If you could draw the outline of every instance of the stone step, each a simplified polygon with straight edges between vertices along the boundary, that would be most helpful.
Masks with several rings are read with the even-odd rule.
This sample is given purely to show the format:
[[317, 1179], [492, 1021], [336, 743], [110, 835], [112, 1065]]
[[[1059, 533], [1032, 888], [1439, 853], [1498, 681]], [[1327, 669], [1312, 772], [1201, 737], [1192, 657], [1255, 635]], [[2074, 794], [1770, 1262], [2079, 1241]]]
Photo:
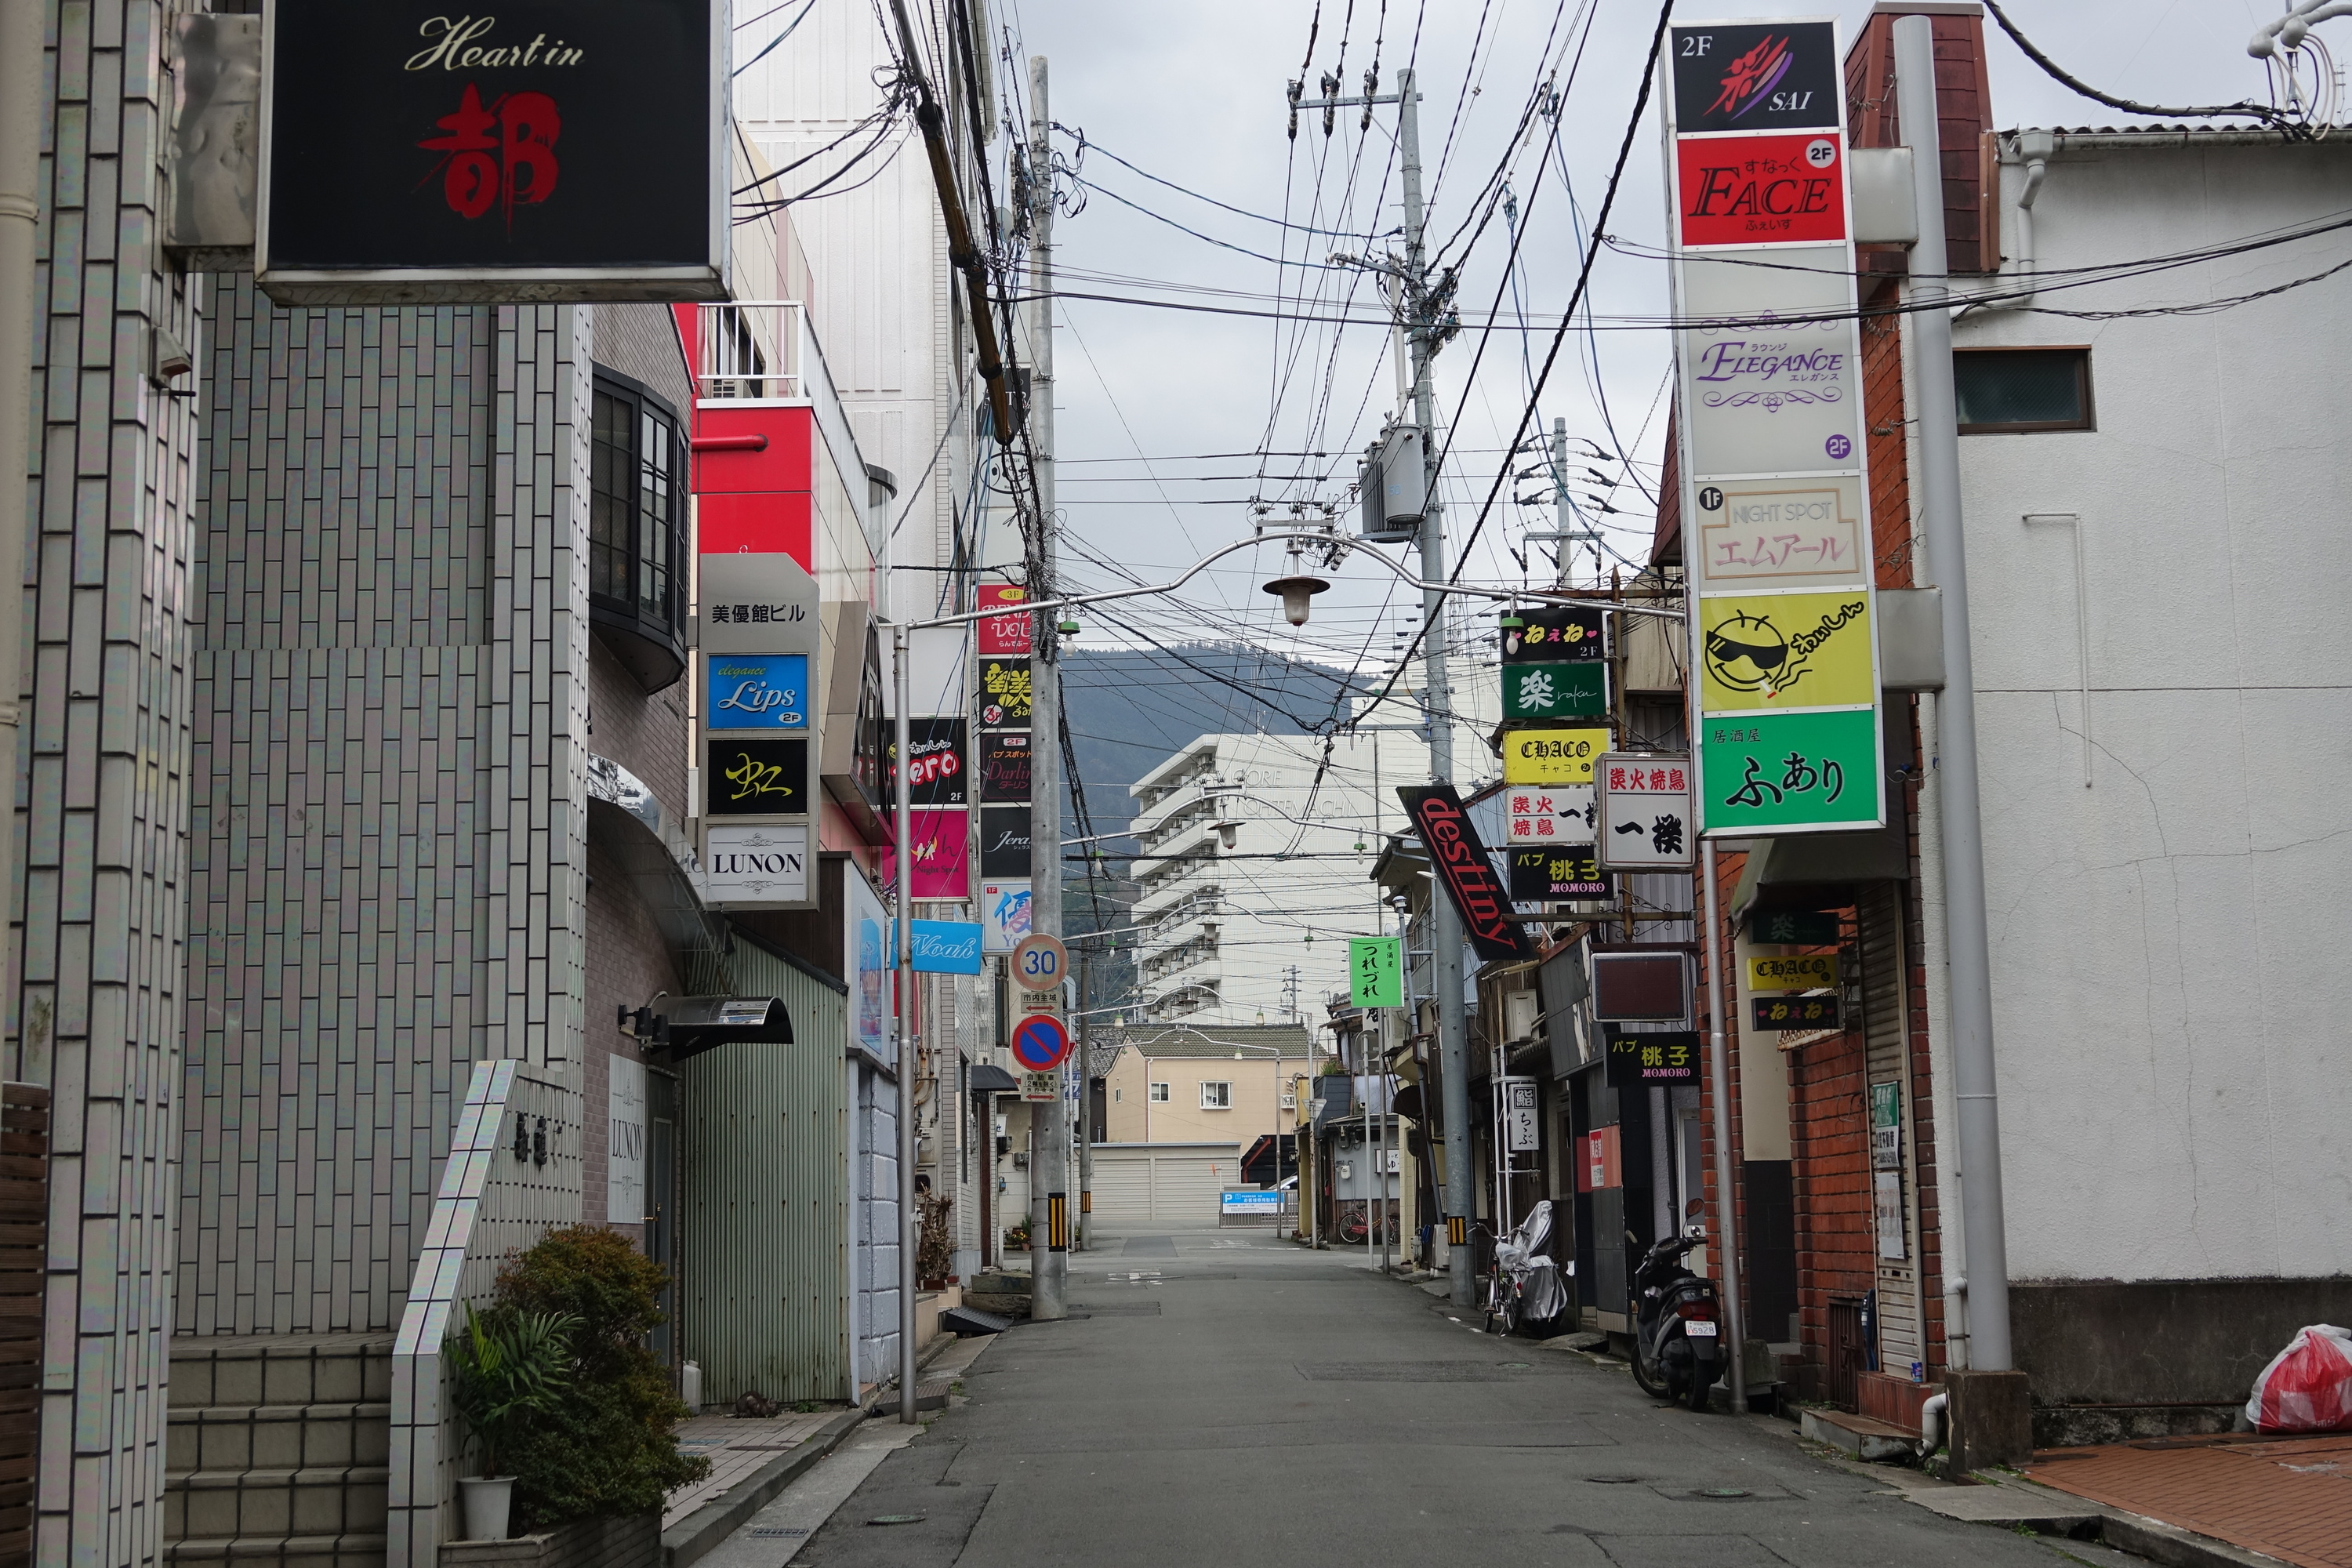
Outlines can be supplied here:
[[380, 1465], [305, 1468], [200, 1470], [165, 1477], [163, 1538], [169, 1542], [383, 1533], [387, 1518], [388, 1467]]
[[168, 1414], [166, 1468], [170, 1474], [254, 1468], [289, 1468], [388, 1465], [390, 1405], [386, 1403], [279, 1405], [226, 1405], [172, 1408]]
[[163, 1548], [164, 1561], [179, 1563], [215, 1563], [268, 1564], [271, 1568], [382, 1568], [386, 1560], [387, 1538], [384, 1534], [358, 1534], [210, 1538], [168, 1542]]
[[212, 1336], [175, 1335], [171, 1342], [170, 1405], [181, 1408], [389, 1403], [394, 1337], [390, 1333], [347, 1332], [317, 1334]]
[[1801, 1428], [1805, 1438], [1834, 1447], [1864, 1462], [1908, 1462], [1917, 1457], [1916, 1446], [1920, 1434], [1871, 1417], [1837, 1411], [1807, 1408], [1801, 1413]]

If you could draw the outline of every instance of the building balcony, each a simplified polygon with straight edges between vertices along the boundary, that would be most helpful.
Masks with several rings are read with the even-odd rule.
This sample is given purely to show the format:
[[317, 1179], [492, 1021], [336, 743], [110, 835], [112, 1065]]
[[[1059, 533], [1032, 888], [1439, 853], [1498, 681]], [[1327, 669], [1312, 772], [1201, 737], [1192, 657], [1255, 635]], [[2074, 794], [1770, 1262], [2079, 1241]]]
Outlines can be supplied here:
[[810, 395], [802, 369], [809, 358], [805, 309], [800, 301], [753, 300], [700, 306], [698, 311], [697, 398], [701, 404], [803, 401]]

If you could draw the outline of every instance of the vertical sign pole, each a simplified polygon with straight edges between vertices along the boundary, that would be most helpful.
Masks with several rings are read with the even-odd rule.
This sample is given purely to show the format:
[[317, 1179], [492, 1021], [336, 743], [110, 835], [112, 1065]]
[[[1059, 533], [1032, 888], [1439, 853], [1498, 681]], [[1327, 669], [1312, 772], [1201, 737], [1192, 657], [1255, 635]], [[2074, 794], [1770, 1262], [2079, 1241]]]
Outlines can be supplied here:
[[[1032, 266], [1032, 291], [1037, 298], [1032, 323], [1032, 389], [1027, 412], [1039, 502], [1039, 561], [1045, 580], [1032, 584], [1034, 599], [1050, 598], [1055, 589], [1055, 518], [1052, 226], [1054, 207], [1046, 58], [1034, 56], [1031, 63]], [[1062, 930], [1061, 788], [1062, 765], [1055, 616], [1049, 612], [1035, 615], [1032, 658], [1032, 931], [1058, 937]], [[1044, 1130], [1035, 1141], [1032, 1177], [1047, 1199], [1044, 1235], [1032, 1228], [1032, 1319], [1056, 1321], [1066, 1315], [1066, 1206], [1070, 1116], [1059, 1070], [1054, 1098], [1045, 1108]]]
[[1704, 841], [1699, 874], [1703, 881], [1702, 915], [1708, 994], [1709, 1030], [1707, 1069], [1713, 1090], [1714, 1166], [1717, 1194], [1718, 1237], [1722, 1272], [1727, 1382], [1734, 1415], [1747, 1411], [1744, 1342], [1744, 1318], [1739, 1264], [1739, 1231], [1732, 1156], [1730, 1105], [1731, 1087], [1725, 1016], [1725, 993], [1731, 978], [1718, 908], [1717, 847], [1712, 838]]
[[1913, 151], [1917, 238], [1911, 254], [1912, 351], [1916, 356], [1924, 531], [1928, 571], [1942, 593], [1946, 684], [1936, 708], [1945, 876], [1946, 921], [1967, 1280], [1966, 1325], [1969, 1371], [2009, 1371], [2011, 1367], [2004, 1216], [1969, 626], [1958, 464], [1941, 176], [1931, 25], [1924, 16], [1901, 18], [1894, 26], [1900, 132]]
[[918, 1421], [916, 1313], [919, 1217], [916, 1182], [915, 1079], [918, 1015], [911, 934], [911, 842], [909, 629], [904, 625], [893, 626], [896, 752], [895, 825], [898, 1028], [897, 1142], [899, 1220], [898, 1313], [899, 1417], [904, 1424]]

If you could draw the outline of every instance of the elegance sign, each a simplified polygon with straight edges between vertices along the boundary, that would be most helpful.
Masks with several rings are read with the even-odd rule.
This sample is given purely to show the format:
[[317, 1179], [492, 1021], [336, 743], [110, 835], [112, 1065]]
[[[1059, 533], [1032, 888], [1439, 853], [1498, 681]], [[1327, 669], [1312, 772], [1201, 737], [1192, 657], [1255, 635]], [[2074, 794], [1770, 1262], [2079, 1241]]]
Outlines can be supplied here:
[[1487, 852], [1453, 786], [1434, 785], [1400, 788], [1399, 794], [1433, 862], [1441, 881], [1462, 920], [1466, 939], [1483, 961], [1522, 960], [1533, 955], [1524, 931], [1516, 920], [1507, 888], [1496, 875]]
[[265, 16], [255, 268], [259, 288], [281, 304], [720, 300], [729, 298], [727, 13], [709, 0], [516, 0], [473, 12], [436, 0], [268, 0]]

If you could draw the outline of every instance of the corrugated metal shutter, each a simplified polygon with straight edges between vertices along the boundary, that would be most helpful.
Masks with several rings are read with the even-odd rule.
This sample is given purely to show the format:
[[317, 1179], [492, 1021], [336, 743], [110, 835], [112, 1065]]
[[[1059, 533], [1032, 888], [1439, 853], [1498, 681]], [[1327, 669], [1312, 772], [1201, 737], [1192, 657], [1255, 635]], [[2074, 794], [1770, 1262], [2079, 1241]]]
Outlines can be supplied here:
[[741, 942], [733, 956], [733, 992], [782, 997], [791, 1016], [796, 1043], [791, 1046], [732, 1047], [707, 1052], [682, 1063], [680, 1145], [685, 1198], [680, 1237], [679, 1331], [683, 1355], [700, 1363], [706, 1402], [730, 1402], [747, 1390], [783, 1401], [842, 1398], [845, 1387], [845, 1066], [846, 997], [782, 960]]
[[[1901, 905], [1902, 885], [1884, 882], [1871, 886], [1858, 901], [1867, 1085], [1894, 1085], [1901, 1126], [1900, 1169], [1893, 1173], [1872, 1172], [1874, 1217], [1876, 1189], [1883, 1176], [1893, 1173], [1897, 1184], [1903, 1257], [1875, 1258], [1880, 1370], [1897, 1376], [1907, 1374], [1912, 1362], [1925, 1360], [1917, 1279], [1915, 1189], [1908, 1128], [1911, 1099], [1904, 1010], [1906, 957]], [[1865, 1145], [1868, 1149], [1868, 1099], [1864, 1106]], [[1874, 1251], [1879, 1226], [1873, 1217]]]
[[1150, 1165], [1148, 1160], [1122, 1156], [1109, 1157], [1099, 1148], [1096, 1152], [1093, 1183], [1094, 1221], [1097, 1234], [1124, 1237], [1148, 1232], [1152, 1217]]
[[1130, 1236], [1218, 1227], [1219, 1195], [1225, 1187], [1242, 1185], [1239, 1146], [1168, 1148], [1151, 1145], [1098, 1147], [1095, 1152], [1095, 1216], [1097, 1231], [1106, 1236]]

